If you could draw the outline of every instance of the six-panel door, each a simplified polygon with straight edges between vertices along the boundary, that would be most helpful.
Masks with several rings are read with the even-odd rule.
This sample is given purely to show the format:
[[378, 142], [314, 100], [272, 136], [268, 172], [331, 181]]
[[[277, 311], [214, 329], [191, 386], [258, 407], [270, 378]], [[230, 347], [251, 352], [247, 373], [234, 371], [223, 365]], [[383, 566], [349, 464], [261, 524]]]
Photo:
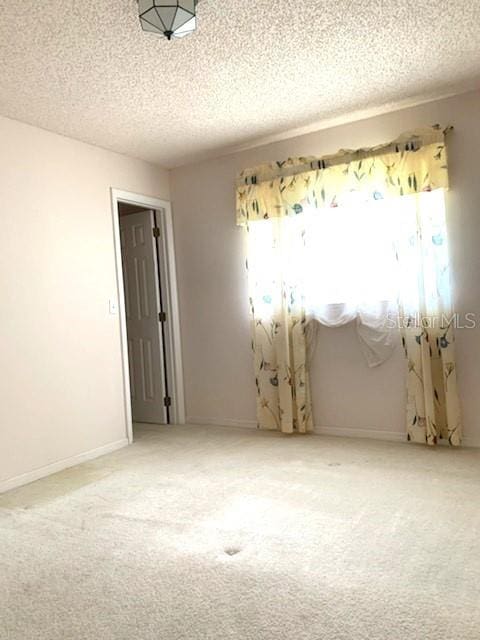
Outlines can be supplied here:
[[153, 233], [154, 225], [154, 211], [145, 211], [120, 217], [120, 228], [128, 343], [132, 408], [132, 421], [167, 424], [167, 413], [164, 401], [166, 394], [164, 359], [161, 325], [159, 315], [161, 308], [155, 240]]

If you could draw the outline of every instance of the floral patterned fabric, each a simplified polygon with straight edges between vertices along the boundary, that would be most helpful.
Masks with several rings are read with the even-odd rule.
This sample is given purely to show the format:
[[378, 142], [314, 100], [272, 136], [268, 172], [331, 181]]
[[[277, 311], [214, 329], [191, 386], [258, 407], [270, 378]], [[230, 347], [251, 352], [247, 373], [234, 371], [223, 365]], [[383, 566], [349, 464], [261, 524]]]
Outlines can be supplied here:
[[402, 331], [402, 339], [408, 363], [407, 384], [407, 436], [409, 441], [431, 445], [435, 445], [441, 439], [447, 440], [451, 446], [461, 445], [462, 433], [461, 418], [457, 390], [454, 348], [454, 333], [453, 322], [439, 329], [408, 327]]
[[236, 199], [236, 219], [238, 225], [245, 225], [250, 221], [288, 215], [296, 215], [307, 205], [318, 207], [336, 207], [343, 195], [353, 192], [361, 192], [373, 199], [399, 196], [448, 187], [448, 177], [444, 133], [440, 127], [436, 126], [416, 133], [404, 135], [394, 142], [371, 149], [341, 151], [334, 155], [321, 158], [296, 158], [281, 162], [267, 164], [241, 172], [237, 180]]
[[306, 433], [313, 430], [309, 384], [306, 364], [305, 319], [285, 317], [283, 323], [274, 320], [267, 324], [257, 319], [254, 324], [254, 344], [257, 396], [257, 419], [259, 428], [277, 430], [286, 433]]
[[[306, 317], [302, 299], [291, 266], [291, 254], [300, 248], [303, 242], [301, 225], [285, 225], [281, 219], [255, 223], [254, 233], [248, 226], [248, 263], [250, 298], [253, 328], [253, 345], [257, 396], [257, 420], [259, 428], [278, 430], [287, 433], [297, 432], [306, 433], [313, 429], [308, 372], [306, 365], [307, 354], [306, 343]], [[266, 272], [275, 273], [273, 280]], [[269, 269], [264, 268], [267, 263]]]
[[402, 199], [415, 204], [416, 216], [402, 215], [403, 233], [399, 234], [395, 246], [396, 254], [403, 280], [399, 298], [399, 315], [402, 340], [407, 360], [407, 408], [406, 423], [407, 433], [409, 441], [434, 445], [442, 438], [454, 446], [461, 445], [462, 431], [460, 408], [457, 389], [455, 356], [454, 349], [456, 316], [451, 305], [450, 276], [450, 266], [446, 228], [444, 197], [443, 189]]
[[[444, 133], [438, 126], [428, 130], [401, 138], [395, 142], [375, 149], [343, 152], [323, 159], [304, 158], [266, 165], [242, 173], [237, 182], [237, 222], [249, 231], [248, 269], [252, 317], [258, 424], [260, 428], [279, 430], [286, 433], [312, 431], [313, 424], [307, 363], [307, 308], [294, 266], [306, 236], [302, 223], [304, 211], [339, 206], [354, 192], [364, 200], [392, 199], [392, 210], [398, 210], [401, 229], [394, 249], [405, 286], [399, 281], [398, 308], [401, 335], [407, 358], [407, 432], [409, 440], [434, 445], [443, 437], [452, 445], [461, 444], [461, 422], [456, 383], [454, 348], [454, 324], [450, 301], [449, 266], [443, 206], [443, 189], [449, 186]], [[295, 218], [297, 224], [286, 224]]]

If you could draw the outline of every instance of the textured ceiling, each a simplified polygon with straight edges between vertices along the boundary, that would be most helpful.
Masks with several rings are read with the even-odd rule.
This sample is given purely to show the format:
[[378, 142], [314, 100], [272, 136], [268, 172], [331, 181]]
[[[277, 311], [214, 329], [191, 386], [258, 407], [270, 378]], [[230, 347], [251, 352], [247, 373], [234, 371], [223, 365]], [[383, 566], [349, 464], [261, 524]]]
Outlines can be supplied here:
[[390, 108], [480, 86], [480, 0], [203, 0], [198, 4], [198, 32], [184, 39], [171, 42], [140, 31], [136, 0], [0, 0], [0, 113], [66, 135], [169, 167], [231, 150], [278, 133], [362, 111]]

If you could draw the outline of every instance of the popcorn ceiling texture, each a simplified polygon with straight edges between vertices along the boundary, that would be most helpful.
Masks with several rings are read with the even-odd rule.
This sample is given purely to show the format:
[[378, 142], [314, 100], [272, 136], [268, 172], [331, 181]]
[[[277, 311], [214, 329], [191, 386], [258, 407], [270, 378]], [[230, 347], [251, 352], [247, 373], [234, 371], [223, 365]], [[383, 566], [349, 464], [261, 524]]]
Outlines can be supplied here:
[[350, 0], [202, 0], [198, 7], [199, 28], [194, 35], [172, 43], [140, 30], [136, 0], [49, 0], [0, 1], [0, 113], [81, 140], [170, 167], [218, 154], [287, 130], [371, 110], [396, 108], [408, 101], [421, 101], [480, 86], [480, 1], [474, 0], [365, 0], [357, 3]]

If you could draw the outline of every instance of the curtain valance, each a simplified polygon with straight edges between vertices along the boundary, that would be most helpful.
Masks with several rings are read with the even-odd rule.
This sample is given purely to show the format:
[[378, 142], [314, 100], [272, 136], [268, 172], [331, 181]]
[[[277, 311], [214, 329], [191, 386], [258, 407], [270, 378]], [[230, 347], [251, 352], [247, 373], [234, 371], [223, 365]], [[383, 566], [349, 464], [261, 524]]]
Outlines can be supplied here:
[[393, 142], [368, 149], [342, 150], [335, 154], [320, 158], [310, 157], [291, 158], [283, 162], [268, 163], [255, 168], [245, 170], [238, 176], [236, 186], [236, 214], [237, 224], [242, 226], [254, 220], [295, 215], [301, 212], [306, 205], [318, 208], [338, 206], [353, 193], [360, 193], [362, 198], [378, 199], [406, 195], [448, 187], [448, 175], [445, 142], [445, 135], [448, 130], [435, 126], [403, 135]]

